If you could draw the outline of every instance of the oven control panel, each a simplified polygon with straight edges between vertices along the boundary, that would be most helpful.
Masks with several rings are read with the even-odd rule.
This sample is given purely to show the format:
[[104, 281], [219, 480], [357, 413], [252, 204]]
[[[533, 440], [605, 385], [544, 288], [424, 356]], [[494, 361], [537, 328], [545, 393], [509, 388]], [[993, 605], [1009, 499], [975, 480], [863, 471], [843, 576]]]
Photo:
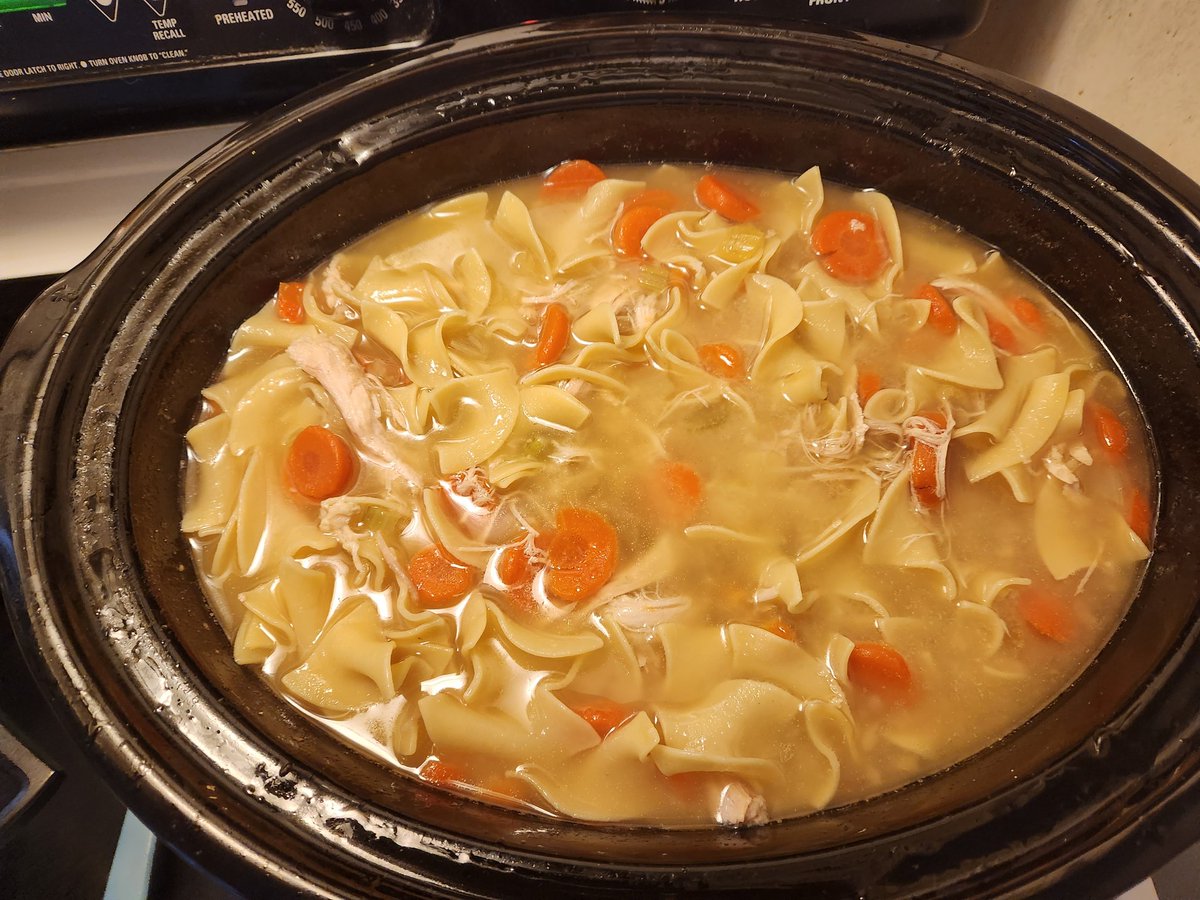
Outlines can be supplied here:
[[239, 65], [292, 58], [361, 53], [365, 50], [402, 49], [421, 45], [430, 38], [434, 26], [436, 0], [0, 0], [0, 90], [130, 76], [190, 68]]
[[725, 18], [758, 17], [779, 25], [813, 23], [925, 42], [968, 33], [982, 17], [987, 0], [537, 0], [0, 0], [0, 148], [65, 141], [244, 120], [315, 86], [347, 74], [375, 59], [435, 42], [505, 26], [598, 13], [638, 13], [650, 16], [662, 11], [718, 15]]

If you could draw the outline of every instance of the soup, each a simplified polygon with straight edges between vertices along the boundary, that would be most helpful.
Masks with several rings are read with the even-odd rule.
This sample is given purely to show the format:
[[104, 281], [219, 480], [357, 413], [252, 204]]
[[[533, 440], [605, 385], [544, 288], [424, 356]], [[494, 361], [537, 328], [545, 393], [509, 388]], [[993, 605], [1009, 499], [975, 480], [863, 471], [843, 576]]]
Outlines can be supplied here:
[[894, 206], [883, 194], [826, 185], [815, 168], [799, 176], [667, 166], [598, 167], [574, 160], [544, 175], [450, 199], [386, 225], [270, 299], [238, 329], [188, 440], [183, 531], [238, 663], [258, 667], [283, 698], [383, 762], [488, 801], [591, 821], [746, 824], [793, 816], [871, 796], [945, 768], [1009, 733], [1064, 689], [1103, 645], [1128, 605], [1150, 544], [1149, 466], [1138, 418], [1124, 385], [1089, 336], [1023, 272], [956, 228]]

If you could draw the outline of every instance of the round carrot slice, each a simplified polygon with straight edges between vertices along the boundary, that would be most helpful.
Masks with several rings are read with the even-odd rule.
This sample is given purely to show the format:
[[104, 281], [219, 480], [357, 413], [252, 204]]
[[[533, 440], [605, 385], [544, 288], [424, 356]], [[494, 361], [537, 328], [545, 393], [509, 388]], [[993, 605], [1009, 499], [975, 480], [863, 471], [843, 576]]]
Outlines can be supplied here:
[[697, 349], [702, 367], [711, 374], [721, 378], [734, 379], [741, 377], [744, 373], [744, 357], [740, 349], [732, 344], [724, 343], [713, 343], [703, 345]]
[[836, 278], [852, 283], [868, 283], [881, 274], [889, 258], [888, 250], [875, 218], [868, 214], [844, 210], [830, 213], [820, 220], [813, 229], [811, 240], [812, 249], [825, 269]]
[[779, 618], [775, 618], [760, 626], [762, 628], [786, 640], [793, 641], [797, 638], [794, 628], [788, 623]]
[[882, 381], [879, 374], [869, 369], [859, 367], [857, 381], [857, 391], [860, 403], [864, 404], [876, 393], [882, 388]]
[[569, 708], [588, 723], [596, 732], [599, 737], [603, 738], [632, 717], [634, 713], [631, 709], [604, 698], [596, 698], [589, 701], [575, 704], [569, 704]]
[[564, 508], [557, 513], [556, 528], [548, 548], [549, 564], [546, 583], [550, 592], [564, 601], [576, 601], [590, 598], [611, 578], [617, 565], [618, 551], [616, 531], [604, 517], [590, 510], [579, 508]]
[[936, 287], [930, 284], [926, 284], [917, 289], [915, 293], [916, 297], [930, 301], [930, 310], [927, 323], [941, 333], [948, 336], [954, 334], [958, 327], [958, 320], [952, 306], [941, 291]]
[[543, 194], [559, 199], [567, 199], [583, 195], [592, 186], [606, 177], [602, 169], [590, 161], [584, 160], [570, 160], [562, 163], [552, 169], [543, 180]]
[[1018, 320], [1026, 327], [1039, 334], [1044, 333], [1045, 329], [1045, 323], [1041, 312], [1035, 303], [1027, 298], [1018, 296], [1009, 299], [1008, 305]]
[[1151, 519], [1151, 511], [1149, 501], [1145, 493], [1137, 488], [1131, 488], [1127, 505], [1126, 521], [1131, 529], [1146, 545], [1150, 545]]
[[459, 767], [435, 758], [424, 763], [418, 771], [419, 776], [426, 781], [441, 786], [464, 783], [466, 779], [464, 771]]
[[857, 642], [850, 654], [847, 667], [847, 674], [850, 681], [859, 688], [887, 697], [901, 697], [908, 694], [912, 687], [912, 676], [908, 665], [902, 654], [890, 645], [882, 642]]
[[1092, 402], [1086, 407], [1097, 438], [1101, 445], [1111, 456], [1122, 456], [1128, 451], [1128, 433], [1115, 412], [1103, 404]]
[[506, 548], [500, 555], [497, 565], [497, 573], [503, 584], [511, 586], [520, 584], [530, 581], [534, 576], [534, 569], [523, 546], [518, 544]]
[[668, 211], [677, 208], [680, 202], [678, 197], [670, 191], [659, 188], [646, 188], [625, 201], [624, 205], [627, 210], [637, 206], [655, 206]]
[[757, 206], [725, 182], [712, 173], [707, 173], [698, 180], [696, 188], [696, 198], [700, 205], [734, 222], [743, 222], [758, 216], [760, 211]]
[[319, 501], [342, 494], [349, 488], [354, 474], [353, 453], [345, 440], [327, 429], [314, 425], [303, 429], [291, 443], [285, 461], [285, 471], [287, 480], [293, 489], [306, 498]]
[[407, 569], [408, 575], [417, 591], [419, 601], [425, 608], [443, 608], [454, 605], [474, 586], [477, 580], [476, 572], [450, 555], [435, 543], [424, 548], [410, 558]]
[[695, 514], [703, 500], [703, 487], [700, 477], [694, 469], [684, 463], [673, 460], [663, 460], [655, 465], [651, 477], [651, 496], [654, 506], [663, 517], [675, 523], [688, 522]]
[[995, 346], [1009, 353], [1015, 353], [1017, 349], [1017, 341], [1012, 329], [1005, 324], [987, 315], [986, 317], [990, 340]]
[[276, 313], [281, 320], [292, 324], [301, 324], [307, 319], [303, 303], [304, 282], [280, 282], [276, 299]]
[[[938, 464], [936, 446], [916, 439], [913, 443], [913, 451], [911, 459], [911, 467], [912, 471], [910, 484], [913, 495], [924, 508], [931, 508], [937, 506], [943, 498], [938, 496], [937, 470]], [[944, 414], [938, 411], [927, 411], [917, 414], [933, 422], [940, 428], [945, 428], [948, 422]]]
[[538, 366], [547, 366], [557, 361], [565, 350], [570, 336], [571, 318], [565, 307], [559, 303], [551, 303], [546, 307], [535, 352], [535, 358]]
[[643, 256], [641, 244], [646, 233], [652, 225], [666, 214], [666, 210], [659, 206], [651, 205], [639, 205], [625, 210], [614, 224], [611, 236], [613, 248], [617, 255], [628, 258], [637, 258]]
[[1022, 591], [1017, 602], [1018, 611], [1027, 624], [1039, 635], [1059, 643], [1067, 643], [1074, 635], [1076, 628], [1076, 621], [1074, 613], [1062, 596], [1044, 589], [1031, 586]]

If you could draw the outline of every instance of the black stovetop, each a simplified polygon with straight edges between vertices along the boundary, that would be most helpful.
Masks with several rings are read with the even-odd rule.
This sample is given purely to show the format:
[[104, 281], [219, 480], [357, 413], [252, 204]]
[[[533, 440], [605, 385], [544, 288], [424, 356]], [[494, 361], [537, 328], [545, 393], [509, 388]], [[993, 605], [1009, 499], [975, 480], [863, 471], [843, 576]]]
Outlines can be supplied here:
[[[0, 721], [58, 774], [39, 798], [37, 806], [0, 834], [0, 895], [16, 900], [53, 898], [89, 900], [103, 896], [126, 811], [51, 712], [22, 660], [8, 616], [0, 611]], [[239, 896], [206, 874], [188, 864], [165, 845], [157, 843], [151, 870], [148, 896], [161, 900], [230, 900]], [[56, 279], [48, 276], [0, 281], [0, 342], [7, 335], [30, 302]], [[0, 786], [0, 809], [10, 799]]]

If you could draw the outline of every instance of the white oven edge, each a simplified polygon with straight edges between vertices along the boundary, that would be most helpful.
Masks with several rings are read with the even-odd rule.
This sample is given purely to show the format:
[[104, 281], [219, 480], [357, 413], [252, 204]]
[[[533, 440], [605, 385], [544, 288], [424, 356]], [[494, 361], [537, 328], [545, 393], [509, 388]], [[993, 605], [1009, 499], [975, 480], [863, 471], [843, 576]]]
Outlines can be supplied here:
[[150, 191], [191, 158], [237, 126], [233, 123], [0, 151], [0, 280], [65, 272], [81, 262]]

